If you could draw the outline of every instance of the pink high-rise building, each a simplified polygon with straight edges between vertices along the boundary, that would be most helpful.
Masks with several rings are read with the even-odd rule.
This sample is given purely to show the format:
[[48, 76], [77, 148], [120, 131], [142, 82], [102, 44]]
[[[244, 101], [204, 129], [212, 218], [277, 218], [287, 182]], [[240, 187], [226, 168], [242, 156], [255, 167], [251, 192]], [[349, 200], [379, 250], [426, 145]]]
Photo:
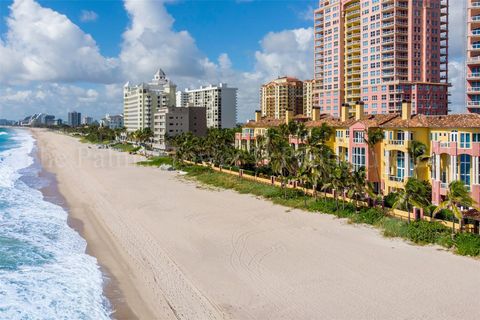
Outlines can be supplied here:
[[319, 0], [319, 8], [314, 12], [315, 49], [314, 56], [315, 104], [321, 108], [321, 112], [336, 116], [340, 116], [340, 107], [344, 102], [352, 105], [359, 100], [364, 101], [366, 113], [374, 114], [399, 112], [403, 99], [412, 101], [413, 113], [430, 114], [448, 114], [448, 0]]
[[476, 0], [467, 0], [468, 5], [467, 10], [467, 89], [467, 108], [469, 112], [476, 113], [480, 113], [480, 1]]

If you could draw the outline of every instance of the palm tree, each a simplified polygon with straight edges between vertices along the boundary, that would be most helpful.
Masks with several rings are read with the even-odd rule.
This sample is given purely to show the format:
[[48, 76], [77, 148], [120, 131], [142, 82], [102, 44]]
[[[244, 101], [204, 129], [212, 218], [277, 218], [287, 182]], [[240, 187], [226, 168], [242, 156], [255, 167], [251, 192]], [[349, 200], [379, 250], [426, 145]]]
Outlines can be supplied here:
[[374, 165], [374, 171], [376, 174], [378, 182], [379, 180], [380, 182], [380, 171], [379, 173], [380, 168], [378, 165], [377, 157], [377, 153], [375, 151], [375, 146], [384, 139], [384, 134], [381, 129], [376, 128], [369, 131], [366, 138], [364, 138], [365, 143], [368, 145], [369, 150], [372, 155], [372, 161]]
[[255, 140], [255, 143], [251, 153], [254, 164], [255, 172], [255, 176], [256, 178], [258, 174], [258, 170], [261, 164], [262, 165], [263, 165], [265, 158], [265, 137], [263, 136], [257, 136]]
[[324, 143], [330, 139], [334, 132], [333, 128], [328, 125], [327, 123], [323, 122], [322, 125], [316, 130], [314, 132], [312, 128], [312, 135], [318, 135], [318, 137], [317, 137], [323, 145]]
[[425, 144], [421, 142], [414, 140], [410, 143], [408, 150], [409, 153], [412, 159], [413, 159], [414, 169], [415, 178], [418, 178], [418, 164], [422, 162], [426, 161], [430, 158], [427, 154], [427, 148]]
[[[449, 186], [445, 201], [441, 202], [439, 206], [435, 209], [433, 213], [433, 217], [443, 209], [448, 209], [452, 211], [454, 215], [461, 223], [460, 227], [463, 228], [463, 222], [462, 224], [463, 216], [461, 209], [460, 211], [460, 206], [467, 207], [472, 207], [475, 202], [471, 196], [468, 189], [462, 181], [452, 181]], [[453, 220], [452, 234], [455, 233], [455, 218]]]
[[399, 194], [397, 199], [393, 205], [393, 208], [397, 209], [401, 209], [405, 208], [408, 213], [408, 222], [411, 223], [411, 211], [414, 207], [426, 209], [430, 204], [430, 199], [428, 196], [428, 192], [424, 183], [416, 178], [410, 177], [405, 185], [404, 189], [400, 190], [398, 194]]
[[[270, 163], [273, 171], [280, 177], [281, 185], [282, 188], [285, 188], [287, 176], [288, 175], [287, 171], [288, 161], [288, 156], [286, 153], [279, 150], [279, 151], [272, 154], [271, 153], [270, 159]], [[286, 197], [286, 189], [284, 190], [285, 194], [285, 199]]]
[[303, 188], [304, 192], [304, 202], [305, 208], [307, 205], [307, 183], [310, 182], [311, 170], [311, 161], [306, 160], [302, 162], [296, 173], [296, 178], [297, 180]]
[[362, 167], [357, 170], [353, 170], [351, 177], [351, 185], [347, 193], [349, 198], [355, 200], [355, 206], [358, 210], [358, 203], [360, 199], [365, 197], [366, 194], [371, 194], [372, 188], [370, 184], [367, 180], [365, 167]]
[[338, 210], [338, 193], [342, 193], [343, 204], [343, 208], [345, 204], [345, 193], [346, 189], [350, 184], [351, 171], [350, 164], [344, 161], [340, 161], [332, 170], [329, 176], [329, 182], [324, 185], [324, 188], [327, 189], [327, 188], [335, 190], [334, 194], [334, 198], [336, 203], [336, 207]]
[[241, 168], [247, 163], [251, 160], [250, 154], [247, 151], [239, 149], [234, 149], [231, 155], [230, 156], [231, 164], [240, 168]]

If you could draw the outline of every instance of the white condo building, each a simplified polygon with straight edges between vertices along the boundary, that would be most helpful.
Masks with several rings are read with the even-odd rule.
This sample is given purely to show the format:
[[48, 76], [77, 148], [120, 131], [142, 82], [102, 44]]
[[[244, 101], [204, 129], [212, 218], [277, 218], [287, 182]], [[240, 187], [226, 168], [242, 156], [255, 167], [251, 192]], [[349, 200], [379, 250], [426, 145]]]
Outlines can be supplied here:
[[104, 118], [100, 121], [101, 126], [110, 128], [111, 129], [119, 129], [124, 127], [124, 122], [123, 115], [114, 115], [106, 114]]
[[198, 89], [187, 89], [183, 92], [177, 92], [177, 107], [202, 107], [206, 108], [206, 112], [207, 128], [233, 128], [236, 126], [237, 108], [237, 88], [229, 88], [226, 83], [221, 83], [218, 85], [203, 86]]
[[132, 87], [128, 81], [124, 87], [124, 125], [129, 133], [140, 129], [149, 128], [153, 129], [153, 115], [159, 108], [175, 106], [175, 102], [176, 85], [171, 82], [166, 76], [163, 70], [159, 69], [155, 74], [153, 79], [148, 83], [141, 83]]

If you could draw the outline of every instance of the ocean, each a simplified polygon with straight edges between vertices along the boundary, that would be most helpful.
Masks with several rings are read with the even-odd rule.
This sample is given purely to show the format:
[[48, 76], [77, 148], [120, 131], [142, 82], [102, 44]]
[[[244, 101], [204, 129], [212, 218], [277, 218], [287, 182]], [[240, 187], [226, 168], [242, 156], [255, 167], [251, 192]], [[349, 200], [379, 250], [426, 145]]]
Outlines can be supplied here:
[[35, 159], [35, 141], [27, 130], [0, 128], [0, 320], [61, 319], [111, 319], [111, 307], [103, 292], [104, 278], [96, 259], [86, 253], [86, 241], [67, 224], [68, 213], [62, 206], [52, 201], [47, 201], [40, 190], [53, 182], [41, 175], [41, 166]]

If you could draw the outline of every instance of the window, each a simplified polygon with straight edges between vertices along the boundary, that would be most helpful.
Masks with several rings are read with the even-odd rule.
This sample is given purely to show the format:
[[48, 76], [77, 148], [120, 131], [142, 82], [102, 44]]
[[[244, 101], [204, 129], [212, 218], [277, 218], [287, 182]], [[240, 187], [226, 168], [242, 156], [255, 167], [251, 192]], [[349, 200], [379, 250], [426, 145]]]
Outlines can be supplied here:
[[455, 130], [451, 132], [450, 137], [450, 142], [457, 142], [458, 132]]
[[364, 148], [354, 147], [352, 151], [352, 162], [354, 170], [358, 171], [361, 167], [365, 167], [366, 163], [366, 158], [365, 153], [366, 155], [366, 149]]
[[461, 156], [460, 154], [460, 179], [465, 185], [470, 186], [470, 180], [471, 156], [466, 154], [462, 154]]
[[405, 156], [404, 152], [400, 151], [397, 151], [397, 174], [396, 176], [399, 181], [402, 181], [405, 175]]
[[472, 141], [475, 142], [480, 142], [480, 133], [474, 133], [472, 134], [473, 138]]
[[471, 147], [470, 140], [470, 133], [460, 133], [460, 148], [469, 148]]
[[354, 131], [353, 142], [356, 143], [364, 143], [364, 131]]

